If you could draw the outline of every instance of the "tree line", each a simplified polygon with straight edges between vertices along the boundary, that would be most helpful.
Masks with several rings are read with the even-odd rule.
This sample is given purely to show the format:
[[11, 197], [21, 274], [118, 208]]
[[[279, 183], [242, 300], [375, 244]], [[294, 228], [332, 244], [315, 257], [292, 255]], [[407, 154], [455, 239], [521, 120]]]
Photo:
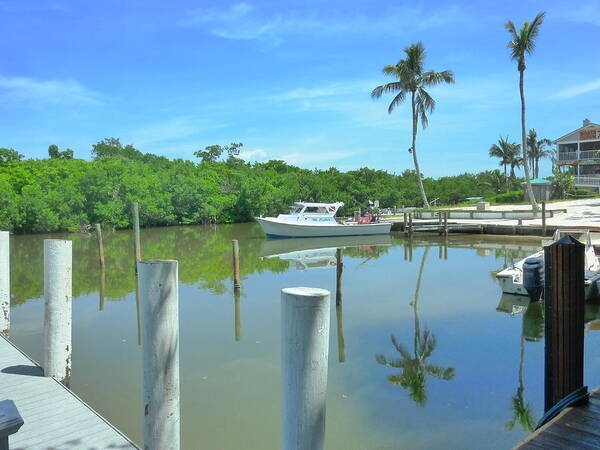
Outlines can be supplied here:
[[[173, 159], [142, 152], [131, 145], [123, 145], [117, 138], [107, 138], [93, 145], [91, 161], [75, 158], [73, 153], [50, 146], [48, 159], [24, 159], [16, 150], [0, 148], [0, 229], [22, 233], [77, 231], [89, 224], [100, 223], [106, 227], [118, 229], [131, 227], [130, 204], [137, 201], [140, 206], [140, 222], [142, 226], [161, 226], [210, 223], [230, 223], [251, 221], [254, 216], [278, 214], [296, 201], [344, 202], [346, 206], [341, 214], [351, 215], [356, 209], [367, 206], [370, 200], [379, 200], [381, 207], [422, 206], [416, 171], [407, 170], [399, 174], [365, 168], [344, 172], [331, 168], [324, 170], [299, 168], [279, 160], [249, 163], [238, 157], [241, 143], [224, 146], [210, 146], [197, 154], [199, 161]], [[422, 177], [422, 182], [432, 198], [438, 198], [437, 204], [454, 204], [472, 196], [489, 196], [504, 192], [503, 176], [499, 170], [437, 178]]]

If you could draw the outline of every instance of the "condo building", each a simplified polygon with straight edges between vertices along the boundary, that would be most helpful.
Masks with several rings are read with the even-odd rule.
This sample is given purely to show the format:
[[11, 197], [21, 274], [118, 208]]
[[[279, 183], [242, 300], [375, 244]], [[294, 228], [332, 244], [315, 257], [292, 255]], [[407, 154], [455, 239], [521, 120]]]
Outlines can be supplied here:
[[585, 119], [583, 122], [583, 126], [555, 140], [554, 143], [557, 147], [558, 155], [557, 165], [562, 166], [569, 166], [573, 167], [572, 172], [575, 178], [575, 183], [576, 187], [587, 188], [595, 188], [600, 190], [600, 125]]

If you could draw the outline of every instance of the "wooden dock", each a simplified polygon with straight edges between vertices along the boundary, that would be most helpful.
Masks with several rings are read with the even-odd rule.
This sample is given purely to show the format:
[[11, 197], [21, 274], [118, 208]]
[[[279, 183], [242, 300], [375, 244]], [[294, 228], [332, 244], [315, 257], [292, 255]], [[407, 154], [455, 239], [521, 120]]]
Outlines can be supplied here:
[[41, 449], [96, 449], [139, 449], [136, 445], [72, 392], [59, 382], [51, 378], [43, 377], [43, 369], [3, 337], [0, 337], [0, 400], [8, 399], [13, 400], [25, 423], [18, 432], [10, 437], [10, 450]]
[[600, 386], [590, 393], [590, 399], [588, 404], [581, 406], [568, 408], [564, 410], [556, 417], [515, 446], [514, 449], [529, 449], [533, 450], [548, 449], [600, 449]]

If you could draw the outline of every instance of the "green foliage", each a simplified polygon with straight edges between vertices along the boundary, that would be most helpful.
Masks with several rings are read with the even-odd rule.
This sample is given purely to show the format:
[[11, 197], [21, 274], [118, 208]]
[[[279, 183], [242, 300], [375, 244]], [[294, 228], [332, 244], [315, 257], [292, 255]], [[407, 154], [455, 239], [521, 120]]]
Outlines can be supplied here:
[[553, 180], [554, 191], [553, 195], [558, 198], [565, 199], [567, 195], [572, 194], [575, 188], [575, 179], [571, 173], [564, 173], [557, 170], [554, 173], [552, 178]]
[[0, 148], [0, 164], [4, 165], [5, 164], [12, 162], [16, 162], [22, 160], [23, 157], [24, 156], [13, 149], [5, 148]]
[[[366, 207], [369, 200], [379, 200], [382, 208], [422, 205], [415, 171], [407, 170], [398, 175], [367, 168], [344, 172], [332, 168], [325, 170], [309, 170], [296, 167], [277, 160], [250, 164], [238, 158], [240, 143], [222, 147], [229, 156], [227, 160], [196, 163], [182, 158], [172, 160], [141, 152], [130, 145], [123, 146], [118, 139], [110, 138], [93, 145], [94, 161], [58, 157], [42, 160], [14, 160], [0, 166], [0, 228], [20, 233], [74, 231], [86, 224], [100, 223], [106, 228], [123, 229], [131, 226], [130, 204], [137, 201], [140, 206], [140, 221], [142, 226], [162, 226], [188, 224], [245, 222], [258, 215], [276, 215], [297, 200], [329, 202], [342, 201], [346, 204], [341, 214], [351, 215], [357, 208]], [[453, 204], [463, 201], [465, 197], [495, 195], [498, 189], [492, 180], [499, 175], [493, 171], [476, 174], [465, 174], [437, 179], [423, 178], [424, 185], [439, 204]], [[52, 154], [63, 153], [57, 147], [51, 146]]]
[[489, 198], [490, 201], [496, 203], [511, 203], [520, 202], [524, 201], [524, 191], [512, 191], [507, 193], [497, 195]]
[[48, 147], [48, 153], [50, 158], [53, 159], [73, 159], [74, 153], [74, 151], [70, 149], [66, 149], [65, 151], [60, 151], [58, 146], [54, 144], [53, 144]]

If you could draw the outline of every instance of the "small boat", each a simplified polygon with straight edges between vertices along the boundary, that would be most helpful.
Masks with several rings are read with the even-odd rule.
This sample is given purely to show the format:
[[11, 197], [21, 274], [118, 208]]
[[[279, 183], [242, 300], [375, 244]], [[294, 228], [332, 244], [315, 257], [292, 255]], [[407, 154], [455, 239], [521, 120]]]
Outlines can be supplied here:
[[[543, 246], [549, 245], [567, 235], [570, 235], [585, 244], [585, 293], [586, 301], [599, 296], [600, 272], [600, 262], [596, 250], [596, 246], [593, 246], [589, 230], [562, 230], [560, 229], [555, 231], [554, 235], [551, 241], [544, 241]], [[543, 261], [544, 253], [543, 249], [523, 259], [512, 264], [508, 267], [496, 274], [496, 276], [501, 286], [503, 293], [527, 296], [530, 295], [525, 287], [523, 282], [524, 276], [524, 266], [527, 260], [531, 258], [537, 258]]]
[[288, 237], [322, 237], [355, 236], [389, 234], [391, 227], [391, 223], [385, 223], [377, 222], [372, 215], [360, 218], [358, 222], [338, 222], [335, 217], [336, 213], [344, 204], [340, 202], [332, 203], [320, 203], [298, 202], [291, 207], [289, 214], [280, 214], [276, 217], [260, 217], [254, 218], [261, 226], [267, 237], [283, 238]]

